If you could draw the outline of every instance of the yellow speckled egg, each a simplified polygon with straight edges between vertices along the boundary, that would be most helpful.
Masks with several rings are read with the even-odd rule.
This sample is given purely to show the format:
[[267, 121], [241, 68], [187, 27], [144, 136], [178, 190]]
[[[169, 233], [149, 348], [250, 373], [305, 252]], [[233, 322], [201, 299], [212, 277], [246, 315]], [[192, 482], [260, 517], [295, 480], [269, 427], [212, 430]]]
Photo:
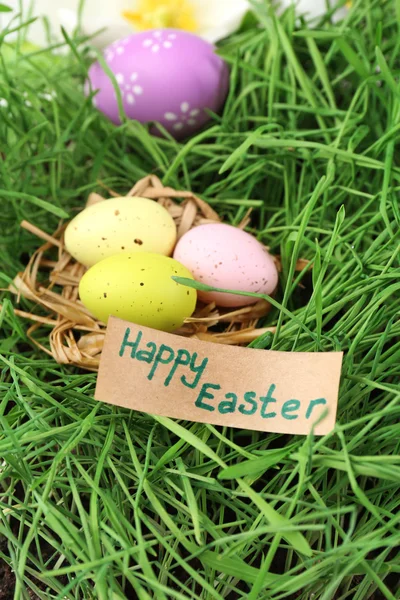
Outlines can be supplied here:
[[139, 252], [117, 254], [98, 262], [85, 273], [80, 282], [79, 291], [81, 301], [92, 314], [105, 324], [111, 315], [142, 325], [169, 332], [179, 328], [187, 317], [191, 316], [195, 308], [197, 295], [195, 290], [175, 282], [171, 277], [178, 276], [193, 279], [192, 275], [187, 268], [174, 259], [154, 253]]
[[144, 252], [153, 252], [167, 256], [171, 254], [176, 241], [176, 226], [171, 216], [166, 209], [155, 201], [139, 197], [119, 197], [97, 203], [88, 207], [78, 214], [68, 225], [65, 232], [65, 246], [69, 253], [79, 262], [89, 267], [110, 256], [121, 253]]

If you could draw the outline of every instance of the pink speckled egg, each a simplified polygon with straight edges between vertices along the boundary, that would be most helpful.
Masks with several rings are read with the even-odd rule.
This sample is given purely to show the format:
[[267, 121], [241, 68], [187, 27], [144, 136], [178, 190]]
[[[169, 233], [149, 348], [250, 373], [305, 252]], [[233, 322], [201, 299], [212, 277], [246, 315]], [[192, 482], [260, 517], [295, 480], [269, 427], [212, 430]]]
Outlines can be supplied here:
[[[113, 73], [120, 88], [124, 110], [128, 117], [144, 123], [158, 121], [172, 134], [177, 138], [186, 137], [201, 128], [210, 118], [205, 111], [206, 107], [216, 113], [220, 110], [227, 95], [229, 78], [227, 65], [214, 51], [214, 46], [195, 35], [184, 31], [171, 29], [157, 29], [131, 35], [115, 42], [105, 50], [104, 59]], [[116, 124], [120, 123], [116, 94], [111, 81], [99, 63], [95, 62], [89, 70], [89, 78], [92, 88], [99, 91], [93, 99], [94, 105]], [[89, 92], [90, 86], [86, 81], [85, 94]]]
[[[208, 224], [195, 227], [182, 236], [177, 245], [174, 252], [174, 258], [187, 267], [197, 281], [215, 287], [232, 290], [250, 292], [271, 295], [278, 283], [278, 273], [273, 259], [264, 247], [251, 235], [238, 228], [224, 224]], [[214, 302], [218, 305], [224, 307], [239, 307], [253, 304], [257, 302], [256, 298], [224, 293], [198, 291], [199, 298], [206, 303]]]

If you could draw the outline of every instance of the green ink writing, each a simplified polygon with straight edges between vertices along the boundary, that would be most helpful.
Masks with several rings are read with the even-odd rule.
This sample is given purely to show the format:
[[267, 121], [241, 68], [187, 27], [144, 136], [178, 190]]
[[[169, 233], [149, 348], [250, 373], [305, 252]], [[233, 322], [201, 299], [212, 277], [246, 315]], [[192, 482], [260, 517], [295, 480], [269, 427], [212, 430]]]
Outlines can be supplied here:
[[276, 403], [277, 401], [272, 395], [274, 392], [276, 388], [276, 384], [271, 384], [268, 391], [266, 396], [260, 398], [261, 403], [262, 401], [261, 416], [264, 418], [272, 418], [276, 417], [276, 412], [272, 412], [268, 413], [266, 412], [267, 408], [270, 403]]
[[173, 349], [168, 346], [161, 344], [159, 348], [152, 367], [148, 376], [148, 380], [152, 380], [157, 369], [159, 364], [168, 364], [173, 361], [175, 355]]
[[207, 399], [211, 400], [214, 399], [214, 395], [206, 390], [208, 389], [218, 390], [222, 387], [218, 384], [207, 383], [203, 383], [203, 384], [198, 397], [195, 403], [196, 407], [209, 411], [214, 411], [216, 408], [211, 405], [204, 402], [203, 403], [203, 399]]
[[191, 359], [191, 355], [187, 350], [183, 349], [178, 349], [176, 358], [168, 376], [167, 377], [164, 382], [164, 386], [168, 387], [177, 369], [180, 365], [185, 366], [189, 366]]
[[319, 399], [311, 400], [308, 408], [306, 414], [306, 419], [308, 419], [310, 418], [312, 413], [315, 406], [320, 405], [325, 405], [327, 404], [327, 400], [324, 398], [317, 398]]
[[300, 401], [295, 399], [293, 399], [285, 402], [282, 407], [281, 411], [282, 417], [288, 420], [293, 420], [298, 418], [298, 414], [289, 414], [299, 410], [301, 405]]
[[258, 406], [256, 400], [253, 398], [257, 397], [255, 392], [246, 392], [244, 395], [244, 400], [250, 404], [251, 408], [247, 408], [244, 404], [239, 405], [238, 410], [244, 415], [253, 415], [257, 410]]
[[[143, 339], [144, 335], [142, 331], [138, 331], [135, 339], [130, 339], [132, 332], [131, 327], [126, 327], [119, 351], [119, 357], [124, 357], [128, 353], [132, 359], [148, 364], [150, 370], [147, 376], [148, 381], [159, 378], [167, 388], [173, 382], [193, 390], [199, 387], [194, 405], [199, 409], [211, 412], [217, 410], [220, 415], [239, 413], [244, 416], [256, 415], [256, 418], [269, 419], [279, 418], [289, 421], [295, 420], [301, 417], [309, 420], [315, 412], [316, 407], [327, 405], [328, 401], [324, 398], [308, 399], [293, 399], [286, 400], [279, 397], [276, 384], [271, 383], [265, 395], [260, 396], [254, 391], [245, 391], [241, 395], [227, 390], [217, 383], [199, 383], [206, 372], [209, 359], [200, 357], [197, 352], [192, 352], [184, 348], [175, 349], [167, 345], [151, 341], [146, 343]], [[221, 390], [219, 399], [216, 392]], [[274, 395], [278, 396], [279, 400]]]
[[136, 349], [137, 350], [141, 340], [142, 336], [142, 332], [140, 331], [139, 331], [136, 339], [135, 342], [129, 342], [130, 328], [127, 328], [125, 332], [124, 339], [123, 339], [119, 353], [119, 355], [121, 358], [124, 354], [126, 348], [129, 347], [131, 348], [131, 358], [135, 358]]
[[146, 345], [147, 348], [151, 348], [151, 350], [149, 351], [142, 350], [137, 352], [136, 357], [137, 360], [140, 361], [150, 364], [153, 362], [157, 348], [156, 344], [153, 342], [148, 342]]
[[191, 358], [190, 365], [190, 370], [194, 373], [196, 373], [196, 377], [194, 379], [192, 383], [189, 383], [185, 375], [181, 376], [181, 381], [185, 386], [190, 388], [195, 389], [199, 382], [205, 370], [208, 363], [208, 358], [204, 358], [200, 365], [196, 366], [196, 361], [198, 356], [196, 352], [194, 352]]
[[[191, 353], [186, 349], [180, 349], [176, 350], [164, 344], [159, 346], [154, 342], [148, 342], [143, 349], [138, 349], [143, 337], [143, 331], [138, 331], [135, 341], [130, 341], [131, 329], [126, 328], [119, 352], [120, 357], [124, 356], [126, 349], [130, 349], [130, 358], [153, 365], [152, 366], [147, 378], [151, 381], [154, 377], [160, 364], [165, 365], [173, 363], [167, 376], [164, 381], [164, 385], [168, 387], [172, 381], [179, 367], [188, 367], [187, 372], [182, 374], [180, 378], [181, 383], [186, 387], [193, 389], [197, 387], [206, 369], [208, 362], [208, 358], [199, 359], [197, 352]], [[193, 381], [188, 380], [190, 372], [194, 375]]]
[[234, 393], [228, 393], [224, 396], [227, 400], [223, 401], [220, 402], [218, 406], [218, 411], [222, 414], [235, 413], [238, 398], [236, 394]]

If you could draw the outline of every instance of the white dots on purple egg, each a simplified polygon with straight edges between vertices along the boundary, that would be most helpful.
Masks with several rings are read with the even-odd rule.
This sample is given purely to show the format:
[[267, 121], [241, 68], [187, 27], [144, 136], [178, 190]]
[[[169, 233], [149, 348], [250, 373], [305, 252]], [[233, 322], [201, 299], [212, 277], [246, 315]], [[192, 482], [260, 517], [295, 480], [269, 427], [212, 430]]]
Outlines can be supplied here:
[[[113, 78], [109, 78], [99, 62], [91, 72], [90, 76], [94, 89], [101, 89], [100, 103], [102, 111], [115, 123], [120, 123], [118, 104], [115, 96], [122, 97], [127, 117], [142, 122], [162, 121], [171, 133], [177, 132], [176, 139], [190, 133], [208, 119], [203, 107], [217, 113], [224, 98], [227, 76], [226, 68], [221, 59], [217, 57], [211, 44], [197, 44], [190, 33], [159, 28], [139, 34], [133, 34], [117, 41], [104, 51], [104, 60], [113, 55], [113, 62], [107, 61], [114, 77], [114, 87], [117, 83], [121, 91], [116, 88], [116, 95], [112, 84]], [[198, 90], [198, 79], [195, 72], [190, 69], [184, 72], [181, 68], [175, 68], [175, 64], [180, 65], [181, 55], [188, 53], [195, 56], [194, 62], [204, 65], [204, 80], [207, 80], [207, 89]], [[159, 93], [159, 81], [164, 81], [172, 92], [166, 96]], [[128, 103], [128, 93], [132, 98]]]
[[143, 41], [142, 46], [149, 49], [154, 53], [157, 53], [163, 48], [167, 50], [171, 49], [173, 46], [172, 40], [176, 40], [176, 34], [168, 34], [167, 39], [164, 38], [165, 32], [161, 31], [156, 31], [152, 34], [155, 39], [147, 38]]
[[[137, 81], [138, 77], [138, 72], [134, 72], [129, 76], [130, 82], [125, 83], [127, 82], [123, 74], [121, 73], [116, 74], [116, 79], [120, 86], [122, 99], [123, 98], [126, 100], [127, 104], [131, 105], [135, 104], [137, 99], [136, 96], [140, 96], [145, 92], [142, 86], [137, 84], [133, 85], [133, 82]], [[121, 88], [124, 83], [124, 89]]]
[[190, 110], [190, 105], [188, 101], [183, 101], [180, 105], [180, 114], [179, 116], [173, 112], [168, 112], [164, 113], [164, 118], [168, 121], [174, 121], [173, 129], [178, 131], [183, 129], [185, 125], [193, 126], [197, 124], [195, 117], [200, 113], [200, 110], [197, 108]]

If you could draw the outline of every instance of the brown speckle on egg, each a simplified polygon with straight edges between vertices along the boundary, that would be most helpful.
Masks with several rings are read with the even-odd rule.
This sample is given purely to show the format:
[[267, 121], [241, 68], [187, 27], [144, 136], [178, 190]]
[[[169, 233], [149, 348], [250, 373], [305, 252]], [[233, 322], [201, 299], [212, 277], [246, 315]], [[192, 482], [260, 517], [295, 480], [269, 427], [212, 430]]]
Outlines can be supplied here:
[[[249, 234], [235, 227], [219, 223], [196, 226], [181, 237], [174, 251], [174, 258], [179, 261], [190, 270], [197, 280], [215, 287], [245, 291], [256, 291], [260, 286], [261, 292], [269, 292], [269, 285], [277, 276], [270, 256], [262, 251], [262, 247], [256, 239]], [[198, 295], [201, 301], [208, 302], [215, 301], [217, 305], [229, 307], [250, 305], [255, 303], [257, 299], [243, 297], [239, 295], [199, 290]], [[271, 271], [271, 278], [261, 286], [264, 270]]]
[[134, 243], [138, 245], [142, 245], [143, 243], [143, 241], [141, 239], [137, 238], [135, 238], [134, 241]]
[[114, 215], [117, 216], [121, 213], [120, 212], [119, 210], [115, 210]]

